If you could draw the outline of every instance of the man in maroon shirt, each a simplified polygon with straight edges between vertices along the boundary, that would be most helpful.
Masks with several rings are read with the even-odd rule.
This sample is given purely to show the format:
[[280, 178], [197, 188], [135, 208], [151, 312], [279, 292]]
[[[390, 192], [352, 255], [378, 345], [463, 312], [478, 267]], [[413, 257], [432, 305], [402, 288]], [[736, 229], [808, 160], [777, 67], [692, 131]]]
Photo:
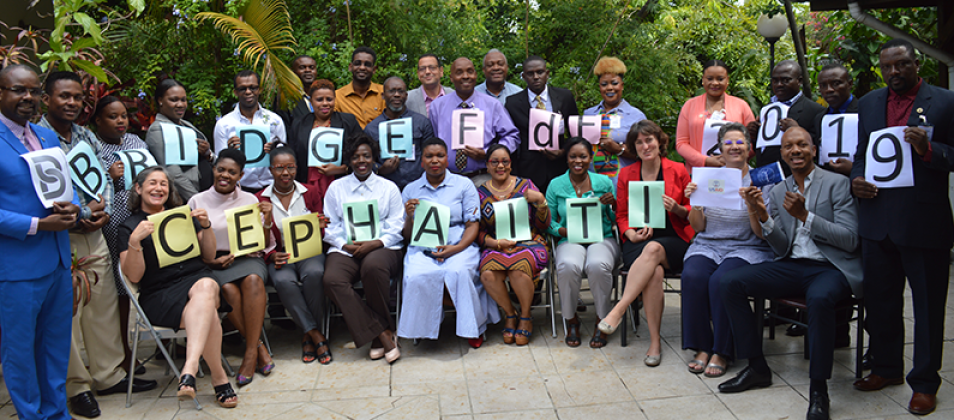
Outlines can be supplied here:
[[[853, 194], [859, 198], [859, 232], [862, 238], [865, 302], [869, 310], [866, 322], [870, 338], [870, 351], [873, 359], [871, 375], [853, 383], [856, 388], [865, 392], [903, 383], [903, 355], [904, 327], [902, 319], [905, 277], [910, 284], [915, 318], [913, 367], [907, 376], [907, 382], [914, 392], [908, 408], [910, 412], [921, 415], [931, 413], [936, 407], [936, 394], [941, 382], [938, 372], [942, 364], [944, 321], [949, 278], [950, 249], [954, 243], [954, 222], [948, 196], [948, 177], [954, 166], [954, 93], [928, 84], [917, 75], [920, 65], [915, 48], [907, 41], [896, 39], [884, 43], [880, 55], [880, 65], [883, 77], [888, 86], [865, 95], [859, 102], [859, 141], [851, 173]], [[870, 134], [885, 127], [906, 127], [903, 141], [911, 145], [912, 154], [899, 157], [908, 161], [913, 168], [914, 186], [899, 188], [879, 188], [865, 180], [865, 160]]]

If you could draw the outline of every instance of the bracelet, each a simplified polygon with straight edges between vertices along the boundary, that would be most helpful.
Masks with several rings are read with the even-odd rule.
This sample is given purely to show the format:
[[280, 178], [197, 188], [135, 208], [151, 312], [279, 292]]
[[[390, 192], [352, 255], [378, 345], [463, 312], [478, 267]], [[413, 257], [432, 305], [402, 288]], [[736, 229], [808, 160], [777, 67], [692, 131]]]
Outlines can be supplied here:
[[141, 246], [137, 247], [131, 244], [132, 243], [127, 243], [127, 244], [129, 248], [134, 250], [138, 252], [143, 250]]
[[270, 224], [264, 226], [265, 230], [270, 230], [273, 226], [274, 225]]
[[200, 227], [204, 230], [210, 229], [211, 227], [211, 223], [207, 226], [202, 226], [200, 223]]

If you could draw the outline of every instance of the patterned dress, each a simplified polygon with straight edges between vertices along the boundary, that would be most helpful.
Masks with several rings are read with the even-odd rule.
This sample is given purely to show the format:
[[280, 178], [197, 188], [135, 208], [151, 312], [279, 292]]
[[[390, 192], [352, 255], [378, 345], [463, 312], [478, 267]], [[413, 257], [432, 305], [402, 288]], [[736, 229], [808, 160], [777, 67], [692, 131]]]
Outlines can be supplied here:
[[[124, 296], [125, 292], [119, 272], [120, 268], [118, 240], [119, 227], [122, 223], [131, 213], [128, 207], [128, 192], [125, 188], [123, 177], [113, 181], [114, 192], [112, 208], [112, 213], [108, 222], [103, 228], [104, 233], [110, 253], [114, 270], [114, 277], [119, 296]], [[119, 158], [113, 153], [117, 151], [136, 149], [148, 149], [148, 145], [135, 134], [125, 133], [119, 144], [111, 144], [100, 139], [101, 149], [99, 157], [107, 171]]]
[[495, 217], [493, 203], [510, 199], [524, 197], [528, 189], [539, 191], [530, 180], [518, 177], [510, 195], [503, 199], [498, 200], [485, 184], [477, 188], [480, 198], [481, 217], [477, 241], [482, 247], [479, 271], [502, 271], [519, 270], [530, 276], [536, 283], [540, 281], [538, 274], [548, 263], [548, 251], [545, 233], [551, 222], [549, 209], [546, 205], [536, 209], [532, 204], [528, 204], [528, 212], [530, 216], [532, 240], [518, 242], [514, 247], [500, 251], [486, 246], [486, 240], [495, 237], [496, 231]]

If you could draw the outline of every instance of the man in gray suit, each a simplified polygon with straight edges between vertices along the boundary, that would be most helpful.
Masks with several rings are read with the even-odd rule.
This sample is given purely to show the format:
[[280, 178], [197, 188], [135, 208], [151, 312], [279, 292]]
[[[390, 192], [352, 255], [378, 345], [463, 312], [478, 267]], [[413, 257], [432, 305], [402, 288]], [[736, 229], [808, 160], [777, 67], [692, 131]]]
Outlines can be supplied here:
[[808, 334], [811, 380], [808, 419], [828, 419], [829, 405], [827, 382], [831, 375], [835, 335], [835, 307], [838, 302], [853, 295], [861, 296], [862, 271], [857, 224], [857, 204], [850, 192], [850, 183], [845, 177], [814, 166], [816, 150], [809, 132], [799, 127], [792, 127], [783, 134], [780, 157], [792, 168], [792, 174], [770, 191], [770, 209], [766, 207], [759, 190], [754, 187], [742, 188], [749, 211], [758, 215], [763, 236], [777, 255], [774, 261], [743, 267], [726, 274], [721, 281], [721, 292], [734, 337], [737, 358], [748, 359], [748, 366], [735, 377], [719, 385], [720, 392], [733, 393], [771, 385], [772, 374], [762, 353], [761, 336], [748, 297], [769, 298], [805, 296], [808, 308]]
[[447, 93], [453, 92], [453, 88], [440, 85], [443, 74], [443, 67], [436, 55], [428, 53], [421, 56], [418, 62], [417, 73], [421, 86], [407, 92], [406, 108], [409, 110], [427, 117], [430, 105], [433, 101]]

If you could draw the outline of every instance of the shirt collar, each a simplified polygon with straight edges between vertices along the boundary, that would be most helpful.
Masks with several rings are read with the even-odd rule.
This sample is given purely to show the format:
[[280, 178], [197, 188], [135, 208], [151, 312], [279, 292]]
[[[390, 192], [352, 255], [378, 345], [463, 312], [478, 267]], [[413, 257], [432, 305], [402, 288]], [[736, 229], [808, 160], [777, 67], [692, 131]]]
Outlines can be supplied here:
[[770, 102], [773, 103], [779, 102], [787, 106], [791, 106], [802, 97], [803, 92], [800, 89], [799, 92], [794, 96], [787, 101], [781, 101], [774, 95], [771, 97]]
[[535, 105], [535, 100], [539, 97], [545, 104], [550, 102], [548, 89], [548, 85], [546, 85], [542, 93], [538, 95], [527, 88], [528, 96], [530, 100], [531, 106]]
[[436, 188], [427, 181], [427, 174], [422, 175], [423, 182], [422, 184], [422, 188], [427, 189], [434, 191], [446, 186], [450, 186], [450, 181], [453, 174], [447, 169], [445, 169], [445, 174], [443, 179], [440, 184]]
[[57, 132], [49, 122], [47, 118], [48, 114], [44, 114], [40, 120], [39, 125], [43, 127], [48, 128], [56, 134], [60, 142], [68, 144], [72, 144], [79, 140], [86, 138], [85, 134], [82, 127], [74, 123], [71, 123], [71, 137], [68, 142], [58, 131]]
[[829, 106], [827, 114], [843, 114], [847, 112], [847, 109], [849, 105], [854, 99], [853, 95], [850, 94], [848, 100], [843, 103], [837, 110]]
[[[301, 195], [308, 191], [307, 187], [297, 181], [293, 181], [295, 186], [295, 190], [293, 193], [293, 197], [296, 198]], [[273, 193], [274, 182], [265, 188], [262, 192], [262, 196], [271, 198], [273, 196], [272, 191]], [[276, 193], [274, 197], [279, 197]]]
[[29, 128], [29, 122], [25, 125], [20, 125], [14, 121], [8, 118], [0, 112], [0, 120], [7, 128], [11, 130], [18, 139], [22, 139]]
[[919, 77], [918, 83], [913, 87], [907, 91], [903, 93], [898, 93], [888, 87], [888, 100], [906, 100], [913, 101], [916, 97], [922, 84], [923, 80]]
[[606, 113], [603, 100], [597, 106], [597, 114], [602, 113], [615, 114], [617, 113], [622, 114], [626, 114], [629, 110], [630, 105], [628, 103], [625, 99], [622, 99], [619, 105]]
[[420, 89], [421, 90], [421, 94], [425, 101], [432, 101], [437, 99], [445, 95], [446, 94], [443, 85], [440, 85], [439, 93], [436, 98], [431, 99], [427, 94], [424, 87], [423, 88], [423, 84]]
[[[353, 85], [353, 81], [349, 83], [341, 88], [339, 90], [343, 96], [347, 96], [355, 93]], [[378, 94], [381, 94], [383, 89], [383, 85], [378, 84], [371, 82], [368, 89], [369, 94], [371, 92]]]
[[351, 187], [352, 192], [356, 192], [359, 188], [364, 187], [370, 189], [371, 185], [370, 184], [376, 180], [377, 176], [373, 171], [367, 179], [363, 182], [357, 179], [357, 178], [353, 173], [349, 175], [351, 179], [353, 184], [352, 189]]

